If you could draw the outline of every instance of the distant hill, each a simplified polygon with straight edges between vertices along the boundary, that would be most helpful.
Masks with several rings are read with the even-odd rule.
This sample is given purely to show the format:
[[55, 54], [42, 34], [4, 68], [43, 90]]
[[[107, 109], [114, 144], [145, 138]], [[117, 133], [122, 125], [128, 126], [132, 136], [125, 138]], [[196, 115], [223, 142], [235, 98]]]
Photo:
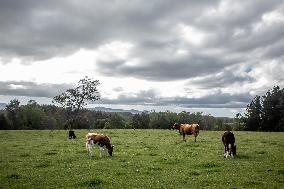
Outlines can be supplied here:
[[7, 104], [5, 103], [0, 103], [0, 110], [6, 109], [5, 108]]
[[108, 108], [102, 107], [96, 107], [94, 108], [90, 108], [90, 110], [100, 111], [105, 112], [129, 112], [133, 114], [143, 113], [142, 112], [142, 111], [131, 109], [132, 110], [117, 109]]

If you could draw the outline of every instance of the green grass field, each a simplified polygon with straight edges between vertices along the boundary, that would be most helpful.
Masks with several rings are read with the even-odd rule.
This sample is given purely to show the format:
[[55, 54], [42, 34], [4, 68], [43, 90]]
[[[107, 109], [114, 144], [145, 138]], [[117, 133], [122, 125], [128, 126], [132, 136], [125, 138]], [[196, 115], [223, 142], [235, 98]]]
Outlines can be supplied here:
[[103, 188], [221, 188], [284, 188], [284, 133], [244, 132], [234, 132], [237, 146], [237, 158], [223, 158], [223, 145], [220, 140], [223, 132], [201, 131], [195, 144], [193, 137], [189, 136], [187, 142], [182, 142], [181, 137], [177, 131], [169, 130], [95, 130], [109, 136], [115, 146], [113, 158], [105, 154], [103, 158], [99, 158], [99, 148], [94, 148], [95, 156], [91, 159], [87, 156], [85, 148], [85, 135], [88, 130], [76, 130], [77, 140], [67, 140], [67, 131], [43, 131], [0, 131], [0, 151], [1, 155], [0, 164], [0, 188]]

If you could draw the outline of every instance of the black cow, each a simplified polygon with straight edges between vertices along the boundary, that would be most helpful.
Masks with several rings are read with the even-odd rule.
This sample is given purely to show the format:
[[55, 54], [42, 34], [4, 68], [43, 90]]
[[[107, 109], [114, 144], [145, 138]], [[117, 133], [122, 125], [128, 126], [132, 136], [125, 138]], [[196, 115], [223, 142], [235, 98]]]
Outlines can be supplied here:
[[76, 139], [76, 136], [74, 131], [73, 130], [69, 130], [69, 139]]
[[224, 157], [225, 158], [226, 158], [230, 155], [232, 157], [234, 157], [236, 155], [236, 151], [235, 138], [233, 133], [229, 131], [227, 131], [223, 134], [222, 139], [222, 141], [224, 145], [225, 150]]

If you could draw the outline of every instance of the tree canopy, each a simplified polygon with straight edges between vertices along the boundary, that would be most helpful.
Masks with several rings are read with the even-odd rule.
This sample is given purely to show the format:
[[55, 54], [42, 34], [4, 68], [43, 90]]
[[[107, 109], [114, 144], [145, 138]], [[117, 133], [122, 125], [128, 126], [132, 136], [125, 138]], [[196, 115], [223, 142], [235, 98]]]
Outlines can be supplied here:
[[59, 104], [64, 108], [68, 108], [72, 111], [77, 111], [81, 109], [86, 105], [88, 101], [95, 101], [100, 99], [100, 95], [98, 91], [97, 87], [100, 83], [99, 84], [99, 80], [94, 80], [87, 77], [85, 77], [78, 82], [78, 86], [76, 88], [72, 89], [68, 89], [63, 93], [53, 98], [53, 102], [55, 102]]
[[246, 130], [259, 131], [284, 131], [284, 88], [280, 89], [279, 85], [272, 88], [272, 89], [268, 90], [266, 94], [261, 97], [260, 96], [256, 96], [247, 107], [245, 116], [244, 121]]

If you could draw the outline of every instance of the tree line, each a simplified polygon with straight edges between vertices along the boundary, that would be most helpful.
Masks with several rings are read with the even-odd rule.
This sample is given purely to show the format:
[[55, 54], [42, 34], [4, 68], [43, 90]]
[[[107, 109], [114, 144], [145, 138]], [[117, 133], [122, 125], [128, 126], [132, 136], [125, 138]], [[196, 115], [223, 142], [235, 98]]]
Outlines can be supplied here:
[[246, 112], [244, 116], [239, 116], [239, 120], [244, 123], [244, 130], [259, 131], [284, 131], [284, 88], [281, 89], [279, 86], [276, 86], [271, 89], [267, 91], [265, 95], [261, 96], [256, 95], [249, 105], [247, 105]]
[[76, 119], [74, 119], [74, 113], [72, 110], [52, 105], [41, 105], [32, 99], [25, 105], [20, 105], [20, 103], [17, 99], [13, 99], [6, 107], [5, 110], [0, 111], [0, 129], [11, 129], [15, 130], [26, 129], [101, 129], [171, 129], [171, 126], [175, 123], [199, 123], [204, 130], [225, 130], [229, 128], [237, 128], [237, 121], [233, 118], [216, 118], [210, 115], [205, 115], [201, 112], [196, 112], [192, 113], [184, 111], [177, 113], [168, 111], [164, 112], [157, 112], [153, 111], [147, 112], [146, 111], [139, 113], [133, 114], [130, 112], [109, 112], [97, 111], [90, 109], [81, 109], [76, 112]]
[[164, 112], [157, 112], [153, 111], [134, 114], [127, 112], [106, 112], [89, 110], [84, 108], [87, 102], [99, 100], [100, 95], [96, 87], [100, 84], [98, 80], [94, 80], [87, 77], [79, 81], [77, 87], [73, 89], [69, 89], [65, 92], [53, 98], [53, 102], [58, 105], [39, 105], [36, 101], [31, 100], [25, 105], [21, 105], [17, 99], [11, 100], [4, 110], [0, 111], [0, 129], [90, 129], [109, 129], [113, 128], [120, 129], [170, 129], [174, 123], [199, 123], [202, 130], [241, 130], [264, 131], [284, 131], [284, 90], [277, 86], [270, 90], [262, 97], [256, 96], [247, 106], [245, 115], [236, 114], [235, 118], [220, 118], [209, 115], [205, 115], [201, 112], [195, 112], [193, 113], [184, 111], [177, 113], [168, 111]]

